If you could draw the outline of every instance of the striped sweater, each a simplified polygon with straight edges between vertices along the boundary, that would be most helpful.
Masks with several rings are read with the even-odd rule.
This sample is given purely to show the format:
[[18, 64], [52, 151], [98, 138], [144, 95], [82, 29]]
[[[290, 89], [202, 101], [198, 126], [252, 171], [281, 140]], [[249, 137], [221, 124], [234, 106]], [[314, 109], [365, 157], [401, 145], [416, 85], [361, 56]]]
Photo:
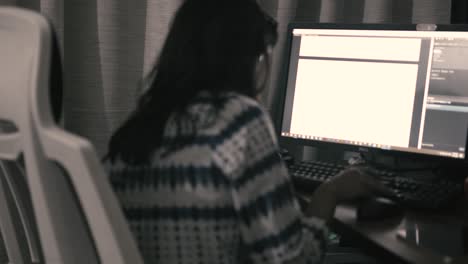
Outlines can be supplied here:
[[293, 193], [287, 170], [278, 154], [278, 145], [271, 121], [265, 110], [253, 99], [234, 93], [223, 94], [224, 101], [216, 112], [209, 96], [203, 93], [193, 102], [184, 116], [169, 118], [164, 131], [163, 145], [154, 152], [151, 164], [139, 167], [130, 167], [120, 162], [111, 165], [107, 164], [112, 185], [119, 199], [146, 264], [202, 264], [267, 263], [271, 264], [288, 263], [318, 263], [323, 259], [326, 231], [323, 222], [318, 219], [303, 217]]

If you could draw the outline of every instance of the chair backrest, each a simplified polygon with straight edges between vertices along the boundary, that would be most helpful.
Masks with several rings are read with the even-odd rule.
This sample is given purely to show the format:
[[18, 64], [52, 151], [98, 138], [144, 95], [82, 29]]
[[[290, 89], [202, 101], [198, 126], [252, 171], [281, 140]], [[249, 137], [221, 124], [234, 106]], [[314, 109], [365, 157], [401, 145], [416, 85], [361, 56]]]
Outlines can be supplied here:
[[0, 228], [2, 232], [2, 239], [0, 263], [21, 264], [37, 264], [44, 263], [40, 249], [40, 245], [33, 212], [32, 205], [26, 181], [26, 175], [20, 161], [8, 161], [0, 160]]
[[119, 205], [92, 145], [86, 140], [63, 130], [56, 125], [52, 118], [49, 92], [52, 34], [50, 26], [46, 19], [37, 13], [16, 8], [6, 7], [0, 9], [0, 119], [12, 122], [17, 127], [14, 133], [0, 133], [0, 159], [15, 161], [22, 153], [26, 170], [26, 179], [29, 189], [41, 246], [44, 263], [51, 264], [65, 264], [82, 263], [143, 264], [142, 260]]

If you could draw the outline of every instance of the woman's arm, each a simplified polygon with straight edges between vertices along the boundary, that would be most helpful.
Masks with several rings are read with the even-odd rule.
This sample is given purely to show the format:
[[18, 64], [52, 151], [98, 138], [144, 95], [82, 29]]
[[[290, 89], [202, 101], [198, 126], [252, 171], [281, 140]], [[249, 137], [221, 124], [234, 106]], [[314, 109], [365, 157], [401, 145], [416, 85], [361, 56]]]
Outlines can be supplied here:
[[[327, 229], [323, 220], [316, 218], [305, 218], [301, 212], [287, 170], [278, 153], [279, 150], [269, 116], [262, 109], [254, 108], [246, 111], [252, 111], [238, 115], [244, 123], [234, 132], [229, 139], [223, 140], [223, 146], [219, 147], [218, 167], [225, 170], [226, 176], [232, 180], [231, 194], [234, 208], [238, 219], [242, 243], [246, 257], [254, 264], [283, 264], [292, 261], [296, 263], [320, 263], [323, 259], [326, 246]], [[248, 116], [249, 121], [245, 122]]]

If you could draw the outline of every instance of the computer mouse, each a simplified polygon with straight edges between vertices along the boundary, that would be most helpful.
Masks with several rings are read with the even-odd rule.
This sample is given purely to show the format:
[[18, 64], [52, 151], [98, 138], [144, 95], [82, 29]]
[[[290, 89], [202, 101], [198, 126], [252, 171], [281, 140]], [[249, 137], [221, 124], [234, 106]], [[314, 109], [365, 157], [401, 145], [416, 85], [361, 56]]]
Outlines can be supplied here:
[[404, 212], [403, 208], [396, 202], [384, 197], [373, 196], [363, 200], [358, 204], [357, 209], [357, 221], [377, 221], [389, 219], [403, 216]]

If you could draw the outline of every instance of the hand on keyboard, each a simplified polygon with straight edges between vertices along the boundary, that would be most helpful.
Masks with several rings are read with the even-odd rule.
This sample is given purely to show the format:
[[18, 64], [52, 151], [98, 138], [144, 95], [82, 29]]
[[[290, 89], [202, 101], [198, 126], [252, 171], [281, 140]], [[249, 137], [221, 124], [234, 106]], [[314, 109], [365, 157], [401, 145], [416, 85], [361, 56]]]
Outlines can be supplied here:
[[362, 167], [349, 167], [330, 179], [328, 183], [334, 191], [338, 202], [340, 202], [354, 199], [373, 195], [388, 196], [392, 196], [393, 192], [387, 187], [382, 184], [382, 183], [376, 176], [369, 173], [369, 169]]
[[[391, 171], [385, 170], [380, 170], [370, 167], [356, 166], [351, 168], [359, 170], [371, 178], [368, 187], [377, 191], [377, 195], [386, 197], [395, 200], [404, 205], [412, 208], [425, 209], [438, 209], [450, 204], [452, 200], [462, 195], [463, 191], [463, 185], [459, 183], [442, 180], [431, 182], [416, 181], [406, 176], [399, 175]], [[360, 186], [359, 182], [368, 182], [365, 177], [362, 179], [358, 176], [354, 176], [344, 179], [334, 178], [344, 173], [349, 174], [346, 171], [350, 169], [342, 165], [316, 161], [318, 162], [301, 162], [290, 166], [289, 169], [292, 175], [295, 185], [298, 189], [312, 193], [317, 187], [326, 182], [333, 181], [340, 181], [339, 185], [345, 186], [346, 190], [337, 190], [345, 197], [339, 199], [345, 199], [364, 193], [369, 189], [360, 190], [356, 188], [356, 185]], [[382, 184], [372, 184], [378, 181]], [[380, 188], [383, 184], [387, 188]]]
[[352, 167], [343, 170], [319, 186], [314, 192], [310, 200], [309, 206], [305, 211], [305, 215], [318, 217], [327, 221], [333, 216], [336, 205], [339, 203], [357, 198], [370, 196], [376, 193], [387, 193], [390, 191], [376, 179], [365, 172], [362, 168]]

